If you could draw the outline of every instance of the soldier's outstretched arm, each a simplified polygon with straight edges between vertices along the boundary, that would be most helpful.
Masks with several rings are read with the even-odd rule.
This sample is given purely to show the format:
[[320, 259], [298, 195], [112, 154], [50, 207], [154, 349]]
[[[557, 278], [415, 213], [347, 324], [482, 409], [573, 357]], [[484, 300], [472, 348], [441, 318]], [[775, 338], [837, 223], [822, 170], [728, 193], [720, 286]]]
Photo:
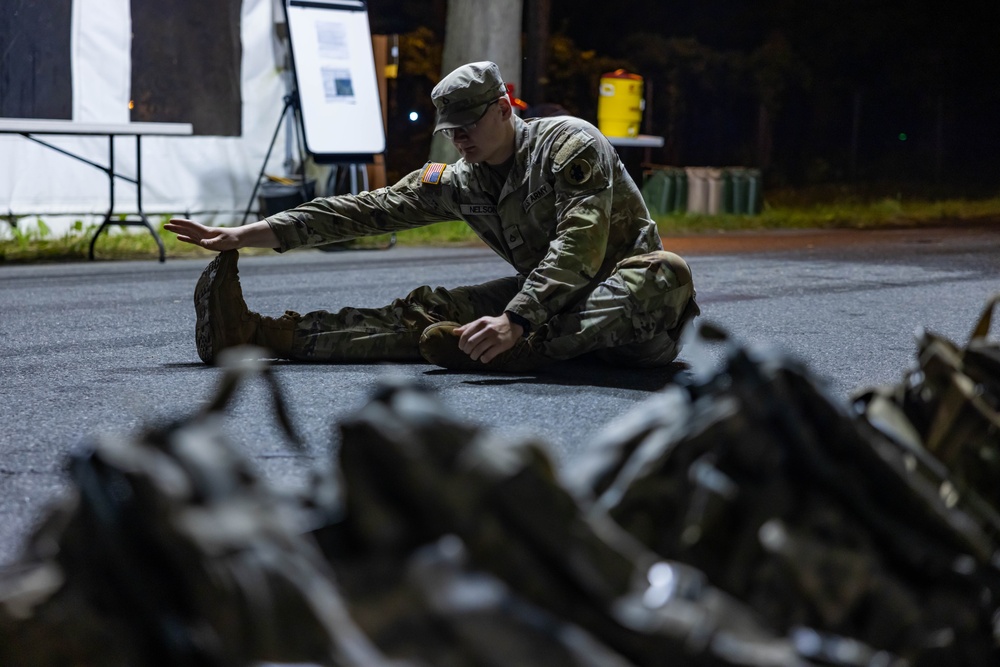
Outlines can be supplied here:
[[221, 251], [251, 247], [266, 248], [276, 248], [281, 244], [267, 222], [261, 221], [234, 228], [218, 227], [209, 227], [188, 219], [174, 218], [164, 225], [165, 229], [177, 235], [178, 240], [215, 251]]

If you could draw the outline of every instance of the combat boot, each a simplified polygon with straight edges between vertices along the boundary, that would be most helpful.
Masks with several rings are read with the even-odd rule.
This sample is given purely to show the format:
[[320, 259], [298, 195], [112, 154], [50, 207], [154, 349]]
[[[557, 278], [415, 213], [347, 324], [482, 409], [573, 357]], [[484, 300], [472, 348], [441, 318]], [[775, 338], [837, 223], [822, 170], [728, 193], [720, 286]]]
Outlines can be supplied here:
[[293, 333], [300, 316], [290, 311], [280, 318], [265, 317], [249, 310], [243, 298], [237, 269], [238, 253], [235, 249], [220, 253], [204, 270], [196, 286], [194, 297], [196, 316], [196, 344], [198, 355], [204, 363], [214, 364], [221, 350], [239, 345], [252, 344], [266, 348], [279, 356], [288, 357], [291, 352]]
[[489, 371], [513, 373], [528, 372], [539, 369], [556, 361], [543, 355], [537, 348], [537, 340], [531, 337], [519, 339], [511, 349], [502, 353], [487, 363], [473, 359], [459, 348], [459, 336], [455, 335], [454, 330], [461, 325], [455, 322], [440, 322], [427, 327], [422, 333], [419, 343], [419, 350], [424, 359], [431, 363], [448, 369], [478, 372]]

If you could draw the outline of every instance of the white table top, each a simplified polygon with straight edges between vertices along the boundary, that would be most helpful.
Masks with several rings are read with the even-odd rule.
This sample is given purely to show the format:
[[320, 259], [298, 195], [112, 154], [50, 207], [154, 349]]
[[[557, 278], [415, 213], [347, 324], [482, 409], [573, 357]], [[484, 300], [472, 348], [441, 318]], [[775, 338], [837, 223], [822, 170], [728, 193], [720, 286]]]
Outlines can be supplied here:
[[193, 125], [188, 123], [135, 122], [131, 123], [89, 123], [66, 120], [10, 118], [0, 118], [0, 133], [38, 134], [91, 135], [161, 135], [184, 136], [193, 134]]
[[637, 135], [633, 137], [607, 137], [609, 142], [614, 146], [629, 147], [662, 147], [664, 144], [664, 137], [651, 135]]

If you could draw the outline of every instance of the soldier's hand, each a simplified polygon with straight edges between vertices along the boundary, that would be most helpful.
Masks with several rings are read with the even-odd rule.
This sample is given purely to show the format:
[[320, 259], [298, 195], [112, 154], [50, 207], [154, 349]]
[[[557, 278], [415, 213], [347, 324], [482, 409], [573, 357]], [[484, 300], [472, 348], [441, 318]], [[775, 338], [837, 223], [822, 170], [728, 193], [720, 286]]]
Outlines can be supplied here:
[[209, 250], [218, 251], [237, 249], [241, 247], [239, 239], [233, 229], [206, 226], [188, 219], [174, 218], [164, 225], [165, 229], [177, 235], [178, 240], [205, 248]]
[[459, 348], [473, 359], [487, 363], [491, 361], [498, 355], [512, 348], [523, 333], [523, 328], [518, 324], [511, 322], [506, 314], [495, 317], [486, 316], [455, 329], [454, 333], [460, 337]]

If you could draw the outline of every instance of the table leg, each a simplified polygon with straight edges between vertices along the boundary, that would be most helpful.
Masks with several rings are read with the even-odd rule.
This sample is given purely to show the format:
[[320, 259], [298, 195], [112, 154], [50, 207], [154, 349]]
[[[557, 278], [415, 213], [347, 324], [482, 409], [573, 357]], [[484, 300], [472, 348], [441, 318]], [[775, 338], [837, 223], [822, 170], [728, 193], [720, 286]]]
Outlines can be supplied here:
[[[141, 136], [136, 134], [136, 178], [134, 182], [137, 189], [137, 198], [138, 220], [121, 220], [118, 224], [137, 226], [142, 224], [151, 233], [159, 248], [159, 262], [165, 262], [165, 247], [158, 233], [149, 222], [142, 208], [142, 181], [141, 158]], [[114, 170], [114, 135], [109, 135], [109, 165], [105, 170], [109, 177], [109, 209], [103, 221], [92, 237], [89, 250], [89, 259], [94, 261], [94, 248], [97, 240], [102, 231], [112, 222], [115, 202], [115, 191], [114, 182], [117, 175]]]
[[89, 248], [89, 260], [94, 261], [94, 248], [97, 240], [102, 231], [109, 225], [112, 218], [114, 209], [115, 194], [114, 147], [114, 135], [109, 135], [109, 159], [108, 166], [105, 170], [109, 179], [109, 209], [104, 219], [92, 237]]
[[142, 204], [142, 190], [141, 147], [141, 136], [136, 134], [136, 166], [137, 170], [136, 177], [137, 199], [137, 206], [139, 215], [143, 223], [153, 236], [159, 248], [159, 262], [165, 262], [165, 248], [161, 238], [156, 230], [149, 222], [143, 211]]

